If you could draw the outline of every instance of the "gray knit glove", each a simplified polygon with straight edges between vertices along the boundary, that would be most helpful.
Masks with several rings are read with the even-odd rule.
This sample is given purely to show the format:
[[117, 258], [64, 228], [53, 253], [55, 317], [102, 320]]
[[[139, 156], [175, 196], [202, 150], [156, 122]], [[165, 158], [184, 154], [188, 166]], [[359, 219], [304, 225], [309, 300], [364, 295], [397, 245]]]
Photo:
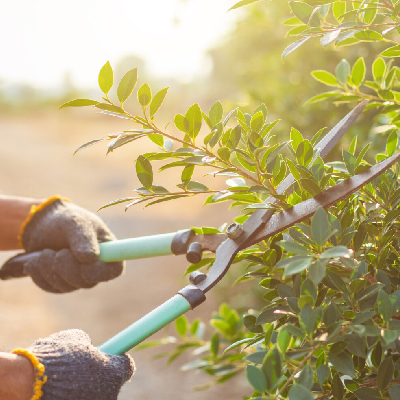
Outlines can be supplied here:
[[[18, 255], [10, 259], [4, 264], [0, 273], [0, 279], [6, 270], [21, 272], [19, 276], [30, 276], [35, 284], [44, 290], [53, 293], [67, 293], [82, 288], [90, 288], [94, 286], [99, 282], [109, 280], [121, 274], [122, 266], [120, 262], [106, 263], [98, 261], [91, 263], [82, 263], [77, 260], [69, 249], [63, 249], [57, 252], [48, 248], [39, 252], [30, 253], [22, 257]], [[26, 261], [21, 264], [21, 259]]]
[[96, 215], [68, 201], [58, 198], [53, 198], [38, 207], [38, 209], [28, 221], [23, 230], [21, 237], [21, 241], [24, 249], [28, 252], [32, 252], [45, 249], [59, 250], [69, 248], [78, 261], [86, 263], [96, 262], [99, 254], [99, 242], [115, 240], [115, 237], [110, 231], [101, 219]]
[[44, 376], [48, 377], [42, 388], [43, 394], [40, 400], [116, 400], [122, 385], [133, 376], [135, 368], [133, 359], [128, 355], [107, 355], [92, 345], [90, 338], [84, 331], [74, 329], [53, 334], [47, 338], [38, 340], [28, 349], [39, 361], [45, 368]]
[[[99, 243], [116, 239], [115, 237], [100, 218], [96, 215], [74, 204], [59, 198], [52, 198], [38, 207], [36, 211], [29, 217], [21, 235], [21, 242], [27, 253], [41, 251], [23, 265], [23, 273], [18, 276], [29, 275], [38, 286], [47, 291], [55, 293], [65, 293], [81, 288], [89, 288], [100, 282], [112, 279], [120, 275], [124, 268], [122, 262], [106, 263], [97, 260], [100, 252]], [[13, 257], [3, 266], [3, 270], [15, 264]]]

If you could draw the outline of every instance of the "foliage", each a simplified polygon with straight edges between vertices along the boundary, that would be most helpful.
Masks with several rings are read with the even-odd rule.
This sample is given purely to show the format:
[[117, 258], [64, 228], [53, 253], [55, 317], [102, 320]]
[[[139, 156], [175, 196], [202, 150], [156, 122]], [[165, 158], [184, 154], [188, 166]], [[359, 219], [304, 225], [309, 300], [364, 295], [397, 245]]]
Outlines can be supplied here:
[[394, 64], [395, 59], [400, 55], [398, 51], [399, 46], [398, 31], [400, 25], [399, 16], [399, 5], [394, 2], [373, 0], [368, 2], [340, 1], [333, 2], [323, 1], [292, 1], [288, 2], [293, 15], [285, 24], [294, 26], [289, 34], [300, 37], [283, 51], [282, 57], [286, 57], [307, 41], [318, 39], [321, 45], [325, 47], [332, 45], [338, 48], [344, 46], [353, 46], [363, 42], [381, 42], [387, 45], [368, 68], [363, 57], [359, 57], [352, 66], [345, 58], [340, 61], [333, 72], [322, 70], [316, 70], [311, 73], [314, 79], [334, 89], [314, 96], [307, 102], [311, 103], [326, 100], [336, 103], [347, 103], [367, 99], [372, 100], [369, 106], [379, 108], [380, 113], [386, 117], [387, 123], [385, 127], [381, 127], [380, 132], [385, 132], [389, 126], [397, 128], [397, 116], [400, 110], [400, 92], [395, 89], [399, 86], [400, 72]]
[[[261, 287], [264, 306], [259, 312], [249, 304], [244, 306], [244, 314], [223, 303], [209, 322], [212, 332], [206, 340], [204, 323], [197, 319], [190, 323], [184, 315], [175, 322], [177, 336], [154, 342], [146, 342], [141, 347], [174, 343], [174, 348], [165, 354], [170, 362], [189, 350], [195, 360], [183, 366], [183, 370], [195, 369], [203, 371], [213, 377], [212, 383], [223, 383], [241, 374], [245, 374], [249, 383], [249, 398], [282, 399], [397, 399], [399, 391], [400, 337], [400, 245], [398, 236], [400, 220], [400, 195], [399, 166], [395, 166], [356, 193], [333, 206], [327, 212], [320, 208], [312, 218], [239, 253], [234, 262], [242, 272], [237, 282], [252, 280]], [[157, 128], [155, 117], [167, 94], [167, 87], [153, 96], [149, 84], [144, 84], [138, 89], [137, 96], [142, 115], [131, 114], [124, 107], [124, 103], [132, 94], [137, 81], [137, 69], [130, 70], [122, 79], [117, 88], [118, 102], [112, 102], [109, 93], [114, 84], [111, 66], [107, 63], [100, 72], [99, 85], [104, 94], [101, 102], [85, 99], [72, 100], [61, 107], [84, 106], [94, 107], [111, 116], [131, 120], [135, 125], [134, 129], [108, 135], [82, 145], [78, 151], [105, 140], [108, 153], [133, 141], [147, 137], [159, 150], [137, 156], [136, 173], [142, 186], [136, 190], [137, 196], [114, 200], [102, 207], [128, 202], [126, 208], [147, 201], [146, 206], [183, 197], [206, 195], [205, 204], [226, 201], [242, 211], [235, 220], [242, 223], [256, 208], [273, 208], [278, 212], [299, 203], [344, 179], [359, 173], [371, 166], [365, 159], [369, 144], [358, 149], [356, 137], [348, 150], [342, 151], [342, 162], [325, 163], [313, 147], [324, 133], [322, 128], [308, 141], [293, 127], [286, 141], [274, 138], [273, 132], [278, 120], [268, 121], [267, 108], [263, 103], [250, 114], [234, 109], [225, 114], [221, 102], [215, 102], [207, 113], [194, 103], [184, 114], [177, 114], [174, 119], [175, 131]], [[162, 161], [161, 171], [177, 168], [182, 169], [181, 180], [174, 191], [154, 184], [153, 161]], [[227, 176], [226, 187], [211, 190], [202, 182], [191, 180], [195, 168], [207, 169], [205, 176]], [[376, 162], [394, 154], [398, 144], [398, 132], [392, 131], [387, 140], [385, 153], [376, 154]], [[277, 194], [276, 187], [291, 172], [294, 177], [293, 191]], [[198, 264], [190, 265], [187, 272], [209, 267], [214, 260], [211, 253]], [[278, 201], [273, 204], [264, 201], [271, 196]], [[211, 232], [204, 227], [203, 233]]]
[[[271, 114], [286, 117], [280, 126], [286, 129], [295, 124], [309, 137], [307, 130], [315, 131], [319, 127], [331, 124], [339, 118], [340, 110], [364, 98], [372, 100], [365, 118], [360, 120], [355, 129], [360, 140], [371, 141], [373, 151], [380, 151], [383, 143], [381, 135], [385, 138], [390, 133], [388, 129], [397, 123], [398, 105], [395, 95], [398, 91], [397, 58], [385, 51], [398, 43], [397, 26], [399, 22], [398, 15], [392, 20], [395, 5], [390, 2], [363, 2], [362, 10], [357, 14], [361, 1], [315, 2], [270, 2], [260, 1], [253, 6], [243, 8], [244, 15], [226, 41], [212, 52], [214, 70], [212, 84], [233, 87], [234, 91], [224, 93], [243, 101], [263, 102], [268, 105]], [[365, 77], [362, 83], [352, 81], [352, 67], [361, 58], [365, 61]], [[294, 13], [302, 15], [300, 10], [311, 8], [316, 16], [312, 20], [300, 19]], [[366, 31], [379, 33], [383, 37], [371, 36], [368, 40], [363, 36]], [[362, 61], [353, 72], [362, 77]], [[310, 73], [318, 77], [325, 70], [322, 80], [314, 80]], [[346, 8], [346, 13], [342, 18], [337, 13]], [[238, 97], [237, 92], [245, 92], [246, 98]], [[336, 108], [329, 106], [332, 102], [342, 107]], [[378, 76], [383, 67], [385, 77]], [[380, 56], [384, 60], [386, 67], [378, 60]], [[303, 109], [298, 106], [308, 99]], [[326, 78], [333, 86], [325, 86]], [[346, 34], [353, 37], [342, 41]], [[376, 10], [375, 20], [369, 21]], [[282, 52], [285, 57], [281, 63]]]

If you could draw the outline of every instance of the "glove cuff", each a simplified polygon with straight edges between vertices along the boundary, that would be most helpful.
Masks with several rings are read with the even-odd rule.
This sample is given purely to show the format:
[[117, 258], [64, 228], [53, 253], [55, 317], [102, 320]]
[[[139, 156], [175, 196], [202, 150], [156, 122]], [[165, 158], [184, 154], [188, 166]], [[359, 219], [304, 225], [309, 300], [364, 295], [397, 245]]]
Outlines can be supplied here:
[[33, 394], [30, 400], [38, 400], [43, 396], [42, 386], [47, 382], [47, 376], [44, 375], [45, 371], [44, 365], [40, 362], [36, 356], [27, 350], [23, 349], [16, 349], [11, 352], [17, 355], [21, 355], [29, 359], [33, 366], [34, 370], [35, 377], [35, 381], [33, 389]]
[[72, 202], [68, 199], [57, 195], [51, 197], [39, 205], [32, 205], [29, 214], [25, 220], [22, 224], [19, 231], [18, 241], [21, 247], [24, 248], [23, 244], [22, 237], [24, 233], [27, 226], [31, 221], [36, 214], [44, 209], [49, 205], [53, 203], [58, 200], [64, 200], [62, 201]]

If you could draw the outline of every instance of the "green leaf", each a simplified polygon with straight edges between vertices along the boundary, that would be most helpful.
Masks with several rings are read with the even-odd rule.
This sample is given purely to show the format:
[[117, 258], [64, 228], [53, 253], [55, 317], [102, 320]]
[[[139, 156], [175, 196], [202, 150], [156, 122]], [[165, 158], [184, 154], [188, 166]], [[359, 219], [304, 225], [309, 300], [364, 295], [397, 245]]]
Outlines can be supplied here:
[[288, 394], [289, 398], [289, 400], [313, 400], [314, 398], [310, 390], [309, 390], [305, 387], [299, 384], [295, 384], [291, 386], [291, 387]]
[[392, 12], [392, 19], [394, 22], [397, 17], [400, 11], [400, 3], [396, 3], [396, 4]]
[[74, 155], [78, 152], [86, 148], [98, 143], [106, 140], [106, 138], [102, 138], [100, 139], [96, 139], [88, 142], [82, 145], [78, 148], [77, 148], [73, 154]]
[[344, 246], [338, 246], [331, 248], [323, 252], [320, 256], [321, 259], [328, 258], [342, 257], [349, 256], [349, 250]]
[[217, 151], [218, 156], [224, 161], [229, 161], [230, 157], [230, 152], [228, 148], [226, 147], [221, 147], [223, 148], [219, 148]]
[[167, 87], [161, 90], [155, 95], [150, 104], [150, 117], [152, 120], [154, 116], [157, 112], [161, 106], [166, 96], [169, 87]]
[[289, 5], [294, 15], [300, 20], [308, 26], [309, 22], [311, 16], [313, 12], [313, 7], [312, 7], [307, 4], [297, 1], [291, 1], [290, 0]]
[[379, 366], [377, 377], [376, 379], [378, 388], [382, 393], [387, 387], [391, 381], [393, 377], [394, 369], [394, 364], [391, 356], [383, 360]]
[[308, 271], [308, 275], [311, 280], [314, 284], [316, 286], [320, 283], [325, 276], [326, 272], [326, 265], [324, 262], [316, 261], [315, 262], [311, 264]]
[[350, 175], [354, 175], [355, 169], [355, 167], [357, 160], [354, 156], [354, 155], [343, 149], [342, 152], [343, 159], [347, 169]]
[[365, 62], [363, 57], [360, 57], [355, 63], [353, 66], [351, 75], [353, 84], [357, 87], [359, 87], [364, 80], [365, 78], [366, 69]]
[[310, 390], [312, 389], [314, 379], [313, 378], [313, 371], [310, 365], [306, 365], [302, 370], [299, 376], [296, 380], [296, 383], [301, 385], [305, 387]]
[[222, 105], [220, 101], [216, 101], [212, 106], [209, 113], [209, 116], [212, 126], [216, 125], [217, 123], [221, 122], [223, 115], [223, 109]]
[[105, 103], [99, 103], [95, 105], [96, 108], [107, 111], [115, 113], [122, 115], [125, 115], [125, 113], [123, 109], [117, 106], [111, 104]]
[[230, 8], [228, 11], [239, 8], [240, 7], [253, 3], [258, 1], [260, 0], [242, 0], [240, 1]]
[[117, 199], [105, 204], [98, 209], [98, 211], [104, 208], [106, 208], [110, 206], [118, 204], [129, 201], [134, 200], [134, 198], [132, 197], [129, 197], [125, 198], [121, 198]]
[[181, 131], [187, 133], [189, 129], [189, 122], [187, 119], [187, 118], [180, 114], [177, 114], [174, 119], [175, 126]]
[[354, 155], [357, 147], [357, 136], [355, 136], [352, 141], [350, 145], [349, 152]]
[[333, 3], [332, 7], [332, 11], [335, 18], [339, 23], [341, 22], [343, 18], [340, 17], [344, 14], [345, 14], [346, 10], [346, 3], [341, 1], [337, 1]]
[[335, 70], [336, 76], [340, 83], [344, 85], [346, 84], [350, 73], [350, 66], [347, 60], [346, 59], [342, 59], [337, 65]]
[[211, 338], [210, 343], [210, 349], [211, 353], [213, 356], [217, 356], [218, 355], [220, 342], [218, 333], [214, 333]]
[[297, 149], [300, 143], [303, 142], [304, 139], [300, 132], [296, 129], [295, 128], [291, 128], [290, 136], [291, 144], [295, 152]]
[[250, 126], [252, 131], [257, 133], [258, 132], [260, 131], [264, 124], [265, 119], [263, 114], [262, 111], [257, 111], [259, 112], [255, 113], [251, 119]]
[[343, 374], [349, 375], [354, 378], [355, 374], [355, 373], [353, 361], [352, 357], [347, 353], [343, 351], [337, 354], [331, 350], [329, 352], [329, 360], [338, 371]]
[[385, 322], [385, 324], [389, 322], [393, 313], [393, 307], [390, 299], [386, 292], [384, 290], [380, 290], [378, 294], [377, 304], [378, 306], [378, 311], [381, 316]]
[[301, 178], [299, 181], [300, 185], [310, 194], [313, 196], [314, 196], [320, 193], [322, 191], [321, 190], [318, 185], [313, 179], [305, 178]]
[[292, 336], [289, 332], [289, 331], [282, 327], [278, 333], [277, 340], [277, 345], [279, 349], [282, 354], [286, 354], [285, 353], [291, 341]]
[[389, 392], [391, 400], [398, 400], [400, 397], [400, 385], [396, 384], [398, 385], [394, 385], [389, 388]]
[[322, 385], [329, 379], [330, 375], [330, 370], [329, 366], [325, 364], [322, 364], [318, 367], [317, 372], [317, 377], [320, 384]]
[[396, 130], [393, 130], [389, 135], [387, 140], [386, 147], [386, 153], [388, 156], [392, 156], [397, 148], [398, 142], [398, 135]]
[[66, 107], [76, 107], [91, 106], [99, 104], [99, 102], [97, 101], [92, 100], [88, 99], [76, 99], [74, 100], [73, 100], [63, 104], [59, 107], [60, 109]]
[[384, 57], [394, 58], [395, 57], [400, 57], [400, 45], [396, 45], [389, 48], [382, 52], [380, 55]]
[[181, 181], [185, 184], [186, 184], [190, 181], [194, 171], [195, 166], [193, 165], [187, 165], [183, 170], [181, 177]]
[[120, 82], [117, 91], [117, 96], [122, 105], [130, 96], [137, 82], [137, 68], [134, 68], [126, 73]]
[[188, 190], [193, 191], [208, 191], [208, 188], [203, 184], [199, 182], [195, 181], [189, 181], [186, 186]]
[[360, 400], [381, 400], [382, 398], [377, 390], [375, 390], [371, 388], [366, 387], [362, 387], [353, 392], [353, 394]]
[[369, 30], [363, 30], [365, 31], [360, 31], [354, 34], [354, 38], [359, 39], [357, 40], [369, 42], [379, 41], [383, 40], [383, 38], [381, 34], [377, 32]]
[[98, 80], [99, 86], [103, 93], [107, 95], [113, 85], [113, 70], [108, 60], [107, 62], [101, 69], [99, 73]]
[[137, 94], [138, 100], [141, 105], [143, 108], [148, 106], [149, 105], [152, 98], [151, 90], [149, 85], [146, 83], [144, 83], [139, 89]]
[[151, 189], [153, 181], [153, 174], [152, 167], [150, 163], [146, 158], [141, 155], [137, 158], [136, 165], [136, 172], [139, 180], [145, 188], [150, 189]]
[[177, 332], [180, 336], [185, 337], [188, 330], [188, 321], [186, 316], [184, 315], [182, 315], [178, 317], [175, 322], [175, 327]]
[[266, 355], [263, 361], [262, 370], [265, 376], [267, 384], [267, 389], [270, 393], [276, 388], [279, 383], [279, 379], [281, 378], [282, 372], [282, 358], [280, 352], [275, 345]]
[[336, 400], [342, 400], [343, 398], [345, 389], [340, 377], [339, 373], [336, 373], [332, 381], [332, 392], [335, 397]]
[[309, 253], [308, 249], [301, 245], [293, 241], [280, 241], [276, 242], [276, 244], [282, 247], [289, 252], [296, 254], [303, 255], [308, 255]]
[[229, 121], [232, 116], [238, 109], [238, 107], [234, 109], [228, 113], [223, 121], [223, 126], [227, 126], [226, 125]]
[[338, 91], [330, 91], [332, 92], [327, 92], [321, 93], [312, 97], [305, 102], [304, 104], [307, 105], [322, 101], [335, 97], [336, 97], [341, 93]]
[[322, 308], [320, 307], [315, 308], [317, 309], [312, 309], [310, 305], [305, 305], [302, 309], [300, 313], [300, 324], [303, 328], [308, 334], [312, 334], [315, 331], [319, 324], [322, 318]]
[[269, 308], [261, 312], [257, 319], [257, 324], [261, 324], [268, 323], [272, 322], [278, 319], [283, 315], [279, 313], [279, 310], [283, 311], [287, 311], [290, 309], [286, 306], [275, 306], [277, 307]]
[[314, 78], [316, 80], [326, 85], [338, 87], [339, 85], [337, 80], [335, 76], [329, 72], [328, 71], [320, 70], [316, 70], [311, 72], [311, 74]]
[[301, 46], [302, 45], [312, 37], [310, 36], [306, 36], [308, 37], [304, 37], [294, 42], [285, 48], [281, 56], [283, 60], [286, 57]]
[[250, 364], [246, 366], [246, 377], [249, 382], [253, 387], [256, 390], [260, 392], [264, 392], [266, 390], [267, 386], [267, 382], [263, 372], [260, 369], [253, 365]]
[[251, 314], [246, 314], [243, 316], [243, 320], [244, 324], [249, 331], [253, 333], [262, 333], [264, 332], [262, 326], [256, 323], [257, 322], [257, 318], [255, 315]]
[[302, 257], [299, 259], [297, 259], [289, 261], [286, 266], [284, 271], [284, 275], [287, 277], [297, 273], [301, 272], [306, 269], [311, 265], [312, 261], [312, 257]]
[[247, 343], [253, 340], [253, 338], [247, 338], [238, 341], [232, 344], [225, 349], [223, 354], [224, 354], [230, 350], [231, 350], [240, 346], [243, 344]]
[[296, 158], [299, 165], [307, 167], [311, 161], [313, 157], [313, 148], [309, 140], [303, 140], [298, 146], [296, 152]]
[[325, 47], [334, 42], [338, 37], [341, 32], [340, 28], [336, 30], [334, 30], [324, 35], [320, 40], [320, 44]]
[[323, 246], [326, 242], [330, 235], [331, 231], [328, 219], [326, 214], [323, 208], [319, 207], [311, 219], [311, 230], [312, 238], [319, 246]]
[[301, 296], [311, 296], [315, 302], [317, 295], [317, 290], [315, 286], [311, 280], [309, 279], [305, 279], [302, 284], [301, 286], [301, 290], [300, 292]]
[[375, 81], [380, 85], [382, 81], [385, 76], [386, 72], [386, 64], [384, 60], [380, 57], [378, 57], [374, 62], [372, 68], [373, 76]]
[[193, 104], [187, 111], [185, 115], [186, 120], [189, 122], [189, 127], [187, 131], [186, 132], [192, 139], [196, 138], [201, 128], [202, 122], [202, 113], [200, 108], [198, 104]]
[[153, 133], [155, 134], [148, 134], [147, 137], [154, 143], [158, 146], [162, 148], [164, 147], [164, 137], [162, 135]]

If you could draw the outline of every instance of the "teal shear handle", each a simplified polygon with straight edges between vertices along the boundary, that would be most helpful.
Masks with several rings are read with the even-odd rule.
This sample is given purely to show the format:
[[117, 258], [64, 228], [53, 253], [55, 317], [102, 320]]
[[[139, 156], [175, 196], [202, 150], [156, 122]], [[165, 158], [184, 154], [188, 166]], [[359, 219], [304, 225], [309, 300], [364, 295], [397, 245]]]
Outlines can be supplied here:
[[110, 339], [99, 347], [100, 350], [108, 354], [122, 354], [129, 350], [149, 337], [180, 316], [204, 302], [206, 298], [202, 290], [193, 285], [188, 285], [171, 298], [149, 313]]
[[122, 354], [129, 350], [177, 318], [191, 309], [190, 303], [181, 294], [177, 294], [161, 305], [119, 333], [99, 347], [100, 350], [108, 354]]
[[[188, 253], [188, 247], [191, 239], [196, 236], [193, 230], [187, 229], [176, 232], [163, 234], [133, 238], [104, 242], [99, 244], [100, 250], [99, 260], [105, 262], [113, 262], [153, 257], [173, 254], [175, 255], [186, 254], [190, 262], [198, 262], [201, 257], [201, 251], [194, 254]], [[34, 258], [39, 257], [40, 251], [28, 253], [22, 253], [14, 257], [3, 266], [0, 271], [0, 279], [6, 280], [7, 279], [17, 278], [26, 276], [23, 271], [25, 263]]]
[[146, 258], [173, 254], [171, 247], [173, 240], [177, 233], [177, 232], [170, 233], [150, 236], [149, 236], [112, 241], [108, 242], [100, 243], [100, 253], [99, 260], [105, 262], [111, 262], [142, 258]]

